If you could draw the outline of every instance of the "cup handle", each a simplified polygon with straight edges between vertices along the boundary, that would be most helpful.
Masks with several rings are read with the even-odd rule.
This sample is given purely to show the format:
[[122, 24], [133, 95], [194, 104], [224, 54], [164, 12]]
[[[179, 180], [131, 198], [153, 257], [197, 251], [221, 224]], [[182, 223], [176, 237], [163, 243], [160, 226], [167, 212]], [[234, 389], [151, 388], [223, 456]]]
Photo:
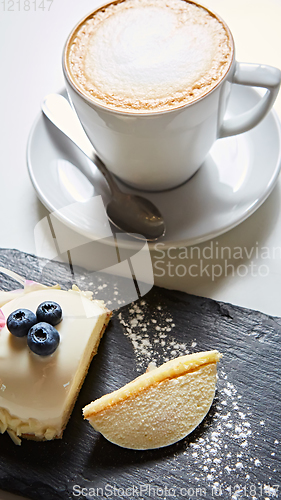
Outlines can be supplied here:
[[232, 83], [251, 86], [267, 88], [267, 91], [258, 103], [252, 109], [233, 118], [224, 120], [219, 133], [219, 138], [227, 137], [245, 132], [257, 125], [265, 116], [272, 106], [277, 96], [279, 90], [281, 79], [281, 71], [273, 66], [245, 63], [236, 63], [236, 66]]

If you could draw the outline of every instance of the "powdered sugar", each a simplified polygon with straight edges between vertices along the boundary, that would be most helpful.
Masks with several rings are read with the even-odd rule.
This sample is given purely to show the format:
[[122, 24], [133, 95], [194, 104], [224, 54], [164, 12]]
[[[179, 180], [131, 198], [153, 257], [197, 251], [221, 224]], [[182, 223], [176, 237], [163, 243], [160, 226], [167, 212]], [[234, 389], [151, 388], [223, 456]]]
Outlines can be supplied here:
[[248, 466], [244, 459], [252, 439], [252, 430], [249, 416], [245, 412], [241, 411], [237, 400], [238, 392], [236, 387], [228, 381], [226, 373], [220, 369], [219, 389], [218, 390], [219, 396], [225, 398], [220, 402], [216, 401], [212, 413], [212, 422], [205, 422], [204, 426], [209, 428], [209, 432], [202, 433], [199, 439], [189, 444], [186, 454], [190, 454], [190, 450], [197, 450], [197, 457], [195, 461], [196, 467], [203, 472], [207, 473], [206, 478], [207, 482], [212, 482], [213, 478], [220, 478], [227, 473], [230, 477], [236, 473], [242, 474]]
[[118, 316], [120, 322], [124, 327], [124, 334], [131, 340], [136, 358], [137, 364], [137, 370], [141, 372], [145, 371], [148, 364], [152, 362], [159, 364], [179, 356], [188, 354], [190, 352], [187, 344], [178, 342], [176, 338], [171, 333], [176, 326], [171, 315], [158, 306], [153, 314], [149, 310], [149, 318], [146, 301], [142, 300], [139, 305], [134, 302], [129, 310], [129, 316], [125, 315], [121, 311]]
[[[209, 414], [201, 426], [190, 436], [186, 438], [186, 447], [182, 454], [186, 457], [186, 470], [189, 470], [197, 484], [204, 484], [210, 488], [215, 488], [217, 483], [228, 498], [232, 500], [241, 499], [241, 493], [233, 488], [237, 482], [247, 485], [254, 481], [258, 484], [255, 478], [258, 470], [268, 469], [268, 480], [272, 479], [270, 474], [275, 472], [259, 454], [256, 442], [260, 432], [266, 432], [266, 420], [260, 418], [256, 423], [251, 408], [245, 404], [245, 396], [231, 380], [233, 372], [226, 372], [223, 367], [223, 361], [218, 367], [219, 377], [217, 387], [217, 393]], [[118, 318], [123, 326], [125, 335], [131, 340], [133, 348], [138, 372], [144, 372], [149, 364], [149, 370], [170, 359], [196, 351], [201, 351], [197, 339], [192, 338], [186, 333], [187, 342], [180, 342], [176, 335], [176, 320], [165, 306], [158, 306], [153, 310], [143, 301], [132, 304], [128, 312], [119, 312]], [[269, 493], [263, 492], [270, 497], [274, 493], [269, 484], [267, 489]], [[270, 444], [273, 448], [279, 444], [277, 439]], [[253, 500], [254, 495], [247, 495]], [[275, 454], [273, 449], [271, 456]]]

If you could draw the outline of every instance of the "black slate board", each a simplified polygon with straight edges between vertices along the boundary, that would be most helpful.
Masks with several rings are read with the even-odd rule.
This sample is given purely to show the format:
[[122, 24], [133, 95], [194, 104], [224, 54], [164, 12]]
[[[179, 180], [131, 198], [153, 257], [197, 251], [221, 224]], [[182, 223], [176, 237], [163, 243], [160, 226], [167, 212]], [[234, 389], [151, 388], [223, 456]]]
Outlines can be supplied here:
[[[270, 317], [258, 312], [175, 291], [154, 287], [144, 298], [115, 312], [85, 381], [62, 440], [40, 443], [24, 440], [21, 447], [15, 446], [7, 434], [0, 435], [0, 488], [38, 500], [68, 500], [74, 498], [120, 498], [125, 499], [176, 498], [273, 499], [281, 476], [279, 436], [281, 423], [280, 375], [280, 345], [281, 319]], [[149, 351], [154, 353], [158, 363], [182, 353], [185, 345], [192, 352], [217, 348], [225, 355], [219, 365], [218, 390], [212, 408], [203, 422], [190, 436], [174, 445], [158, 450], [141, 452], [122, 449], [108, 442], [81, 419], [81, 408], [90, 401], [132, 380], [148, 362], [149, 358], [140, 346], [139, 336], [134, 350], [127, 328], [137, 335], [149, 335]], [[30, 279], [43, 280], [45, 284], [60, 283], [66, 290], [72, 283], [71, 270], [63, 264], [53, 262], [42, 271], [38, 257], [11, 250], [0, 250], [0, 266], [8, 268]], [[108, 285], [96, 297], [106, 299], [108, 291], [113, 284], [107, 275], [98, 274], [95, 283], [84, 270], [75, 271], [76, 284], [83, 289], [97, 290], [101, 282]], [[0, 274], [1, 289], [19, 288], [15, 281]], [[165, 338], [161, 337], [165, 325], [172, 328]], [[147, 333], [142, 330], [144, 323], [149, 323]]]

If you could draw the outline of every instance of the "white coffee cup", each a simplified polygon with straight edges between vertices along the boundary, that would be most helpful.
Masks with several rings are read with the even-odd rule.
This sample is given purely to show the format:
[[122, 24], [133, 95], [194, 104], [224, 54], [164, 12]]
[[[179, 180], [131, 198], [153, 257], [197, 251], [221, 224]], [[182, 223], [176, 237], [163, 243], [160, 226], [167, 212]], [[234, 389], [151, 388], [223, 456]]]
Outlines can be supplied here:
[[[203, 163], [214, 142], [218, 139], [246, 132], [258, 124], [270, 110], [277, 96], [281, 80], [281, 70], [270, 66], [246, 63], [238, 63], [235, 59], [234, 41], [229, 29], [219, 16], [212, 14], [222, 22], [228, 33], [232, 52], [228, 70], [214, 88], [201, 97], [183, 106], [173, 109], [142, 113], [115, 110], [94, 100], [85, 94], [72, 78], [67, 65], [67, 52], [74, 32], [92, 13], [78, 23], [69, 36], [64, 49], [63, 58], [63, 68], [67, 91], [84, 129], [108, 169], [120, 179], [131, 186], [143, 190], [158, 191], [176, 187], [189, 179]], [[242, 114], [230, 119], [224, 119], [232, 84], [260, 87], [268, 89], [256, 106]]]

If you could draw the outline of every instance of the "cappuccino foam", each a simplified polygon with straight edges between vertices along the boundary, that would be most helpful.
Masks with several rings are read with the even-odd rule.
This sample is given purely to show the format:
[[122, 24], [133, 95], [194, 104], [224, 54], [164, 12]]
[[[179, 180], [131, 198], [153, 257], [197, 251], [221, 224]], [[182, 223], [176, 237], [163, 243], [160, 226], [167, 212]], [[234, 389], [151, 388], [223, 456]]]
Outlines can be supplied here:
[[119, 111], [134, 112], [151, 112], [172, 109], [185, 105], [199, 98], [215, 87], [228, 70], [232, 56], [232, 48], [229, 35], [222, 22], [206, 9], [184, 0], [125, 0], [102, 8], [91, 15], [77, 28], [70, 42], [67, 55], [67, 64], [72, 80], [82, 93], [102, 105]]

